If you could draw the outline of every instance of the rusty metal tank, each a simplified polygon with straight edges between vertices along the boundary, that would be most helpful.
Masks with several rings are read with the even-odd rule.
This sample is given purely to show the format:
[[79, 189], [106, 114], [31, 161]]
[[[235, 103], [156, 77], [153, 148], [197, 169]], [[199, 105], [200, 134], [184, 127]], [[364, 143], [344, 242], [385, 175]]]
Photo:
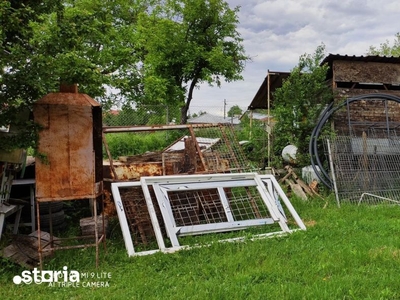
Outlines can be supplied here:
[[48, 94], [35, 103], [33, 112], [35, 121], [42, 127], [39, 134], [38, 156], [36, 160], [36, 196], [38, 201], [58, 201], [84, 199], [91, 199], [101, 195], [103, 188], [102, 159], [102, 112], [100, 104], [86, 94], [78, 93], [77, 86], [60, 86], [60, 92]]

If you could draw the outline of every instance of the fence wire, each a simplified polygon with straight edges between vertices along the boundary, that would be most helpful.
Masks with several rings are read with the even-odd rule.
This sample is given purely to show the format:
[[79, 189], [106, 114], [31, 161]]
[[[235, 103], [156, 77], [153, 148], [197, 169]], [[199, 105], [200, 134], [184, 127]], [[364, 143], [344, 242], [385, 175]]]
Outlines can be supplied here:
[[[125, 107], [121, 110], [113, 110], [103, 111], [103, 127], [136, 126], [156, 126], [180, 124], [181, 112], [178, 106], [173, 107], [165, 105], [143, 105], [132, 108]], [[268, 135], [265, 122], [258, 119], [248, 120], [247, 116], [241, 120], [240, 124], [231, 124], [229, 117], [221, 123], [225, 124], [233, 125], [235, 129], [235, 138], [242, 142], [242, 147], [247, 157], [252, 163], [257, 165], [257, 168], [264, 169], [269, 165], [267, 157], [268, 153], [267, 149]], [[110, 141], [113, 156], [130, 155], [135, 155], [149, 151], [153, 149], [146, 149], [147, 142], [133, 140], [134, 144], [127, 142], [132, 139], [127, 139], [120, 139], [119, 145], [115, 145], [114, 141]], [[163, 140], [170, 142], [171, 132], [165, 131]], [[197, 114], [189, 115], [188, 124]], [[218, 118], [215, 114], [217, 121], [209, 121], [213, 123], [219, 123]], [[211, 107], [213, 111], [218, 111], [215, 107]], [[107, 139], [115, 139], [108, 135]], [[199, 114], [205, 113], [200, 110]]]
[[[365, 132], [360, 136], [337, 136], [329, 139], [333, 166], [333, 170], [339, 201], [344, 202], [376, 204], [381, 203], [395, 203], [400, 204], [400, 138], [393, 129], [391, 133], [385, 134], [372, 131]], [[327, 145], [325, 142], [325, 153], [328, 159]]]
[[160, 126], [128, 127], [124, 129], [130, 132], [117, 133], [114, 131], [122, 128], [111, 128], [105, 129], [106, 135], [105, 144], [111, 159], [111, 180], [137, 180], [142, 176], [153, 176], [187, 174], [216, 173], [237, 173], [255, 171], [254, 167], [250, 163], [236, 137], [233, 125], [211, 124], [192, 125], [170, 125]]

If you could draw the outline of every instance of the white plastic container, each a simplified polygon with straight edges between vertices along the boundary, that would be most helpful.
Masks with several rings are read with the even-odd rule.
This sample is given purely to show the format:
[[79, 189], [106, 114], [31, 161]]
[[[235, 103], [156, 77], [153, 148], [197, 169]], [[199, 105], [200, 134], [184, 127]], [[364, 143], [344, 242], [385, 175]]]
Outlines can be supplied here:
[[287, 145], [282, 151], [282, 156], [285, 162], [291, 163], [295, 163], [296, 161], [296, 159], [297, 147], [293, 145]]

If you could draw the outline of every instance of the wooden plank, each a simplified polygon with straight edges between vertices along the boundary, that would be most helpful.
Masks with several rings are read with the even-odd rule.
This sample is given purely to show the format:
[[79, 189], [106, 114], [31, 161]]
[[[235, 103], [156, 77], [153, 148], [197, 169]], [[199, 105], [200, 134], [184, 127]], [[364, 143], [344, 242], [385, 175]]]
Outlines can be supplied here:
[[[31, 268], [37, 267], [39, 261], [38, 246], [38, 230], [28, 235], [17, 235], [14, 239], [10, 245], [4, 248], [1, 255], [5, 258], [26, 268], [33, 269]], [[42, 231], [41, 234], [41, 238], [42, 242], [48, 243], [50, 240], [50, 234]], [[53, 236], [53, 240], [56, 245], [60, 245], [60, 241], [59, 238]], [[51, 255], [50, 251], [46, 251], [42, 253], [43, 257]], [[51, 245], [47, 245], [44, 249], [48, 249]]]

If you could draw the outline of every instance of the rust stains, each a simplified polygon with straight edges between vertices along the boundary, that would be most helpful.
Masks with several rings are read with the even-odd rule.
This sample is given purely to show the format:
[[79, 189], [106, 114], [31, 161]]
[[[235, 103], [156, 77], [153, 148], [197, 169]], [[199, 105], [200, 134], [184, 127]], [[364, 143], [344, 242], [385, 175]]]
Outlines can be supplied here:
[[[73, 93], [51, 93], [34, 103], [34, 121], [43, 127], [39, 134], [39, 143], [38, 150], [40, 158], [36, 162], [36, 193], [38, 201], [69, 200], [91, 198], [96, 197], [98, 193], [96, 182], [102, 181], [102, 176], [97, 176], [96, 172], [102, 172], [102, 168], [99, 169], [95, 166], [102, 165], [102, 148], [98, 146], [95, 128], [102, 128], [101, 116], [100, 104], [85, 94]], [[95, 162], [100, 158], [100, 164]]]

